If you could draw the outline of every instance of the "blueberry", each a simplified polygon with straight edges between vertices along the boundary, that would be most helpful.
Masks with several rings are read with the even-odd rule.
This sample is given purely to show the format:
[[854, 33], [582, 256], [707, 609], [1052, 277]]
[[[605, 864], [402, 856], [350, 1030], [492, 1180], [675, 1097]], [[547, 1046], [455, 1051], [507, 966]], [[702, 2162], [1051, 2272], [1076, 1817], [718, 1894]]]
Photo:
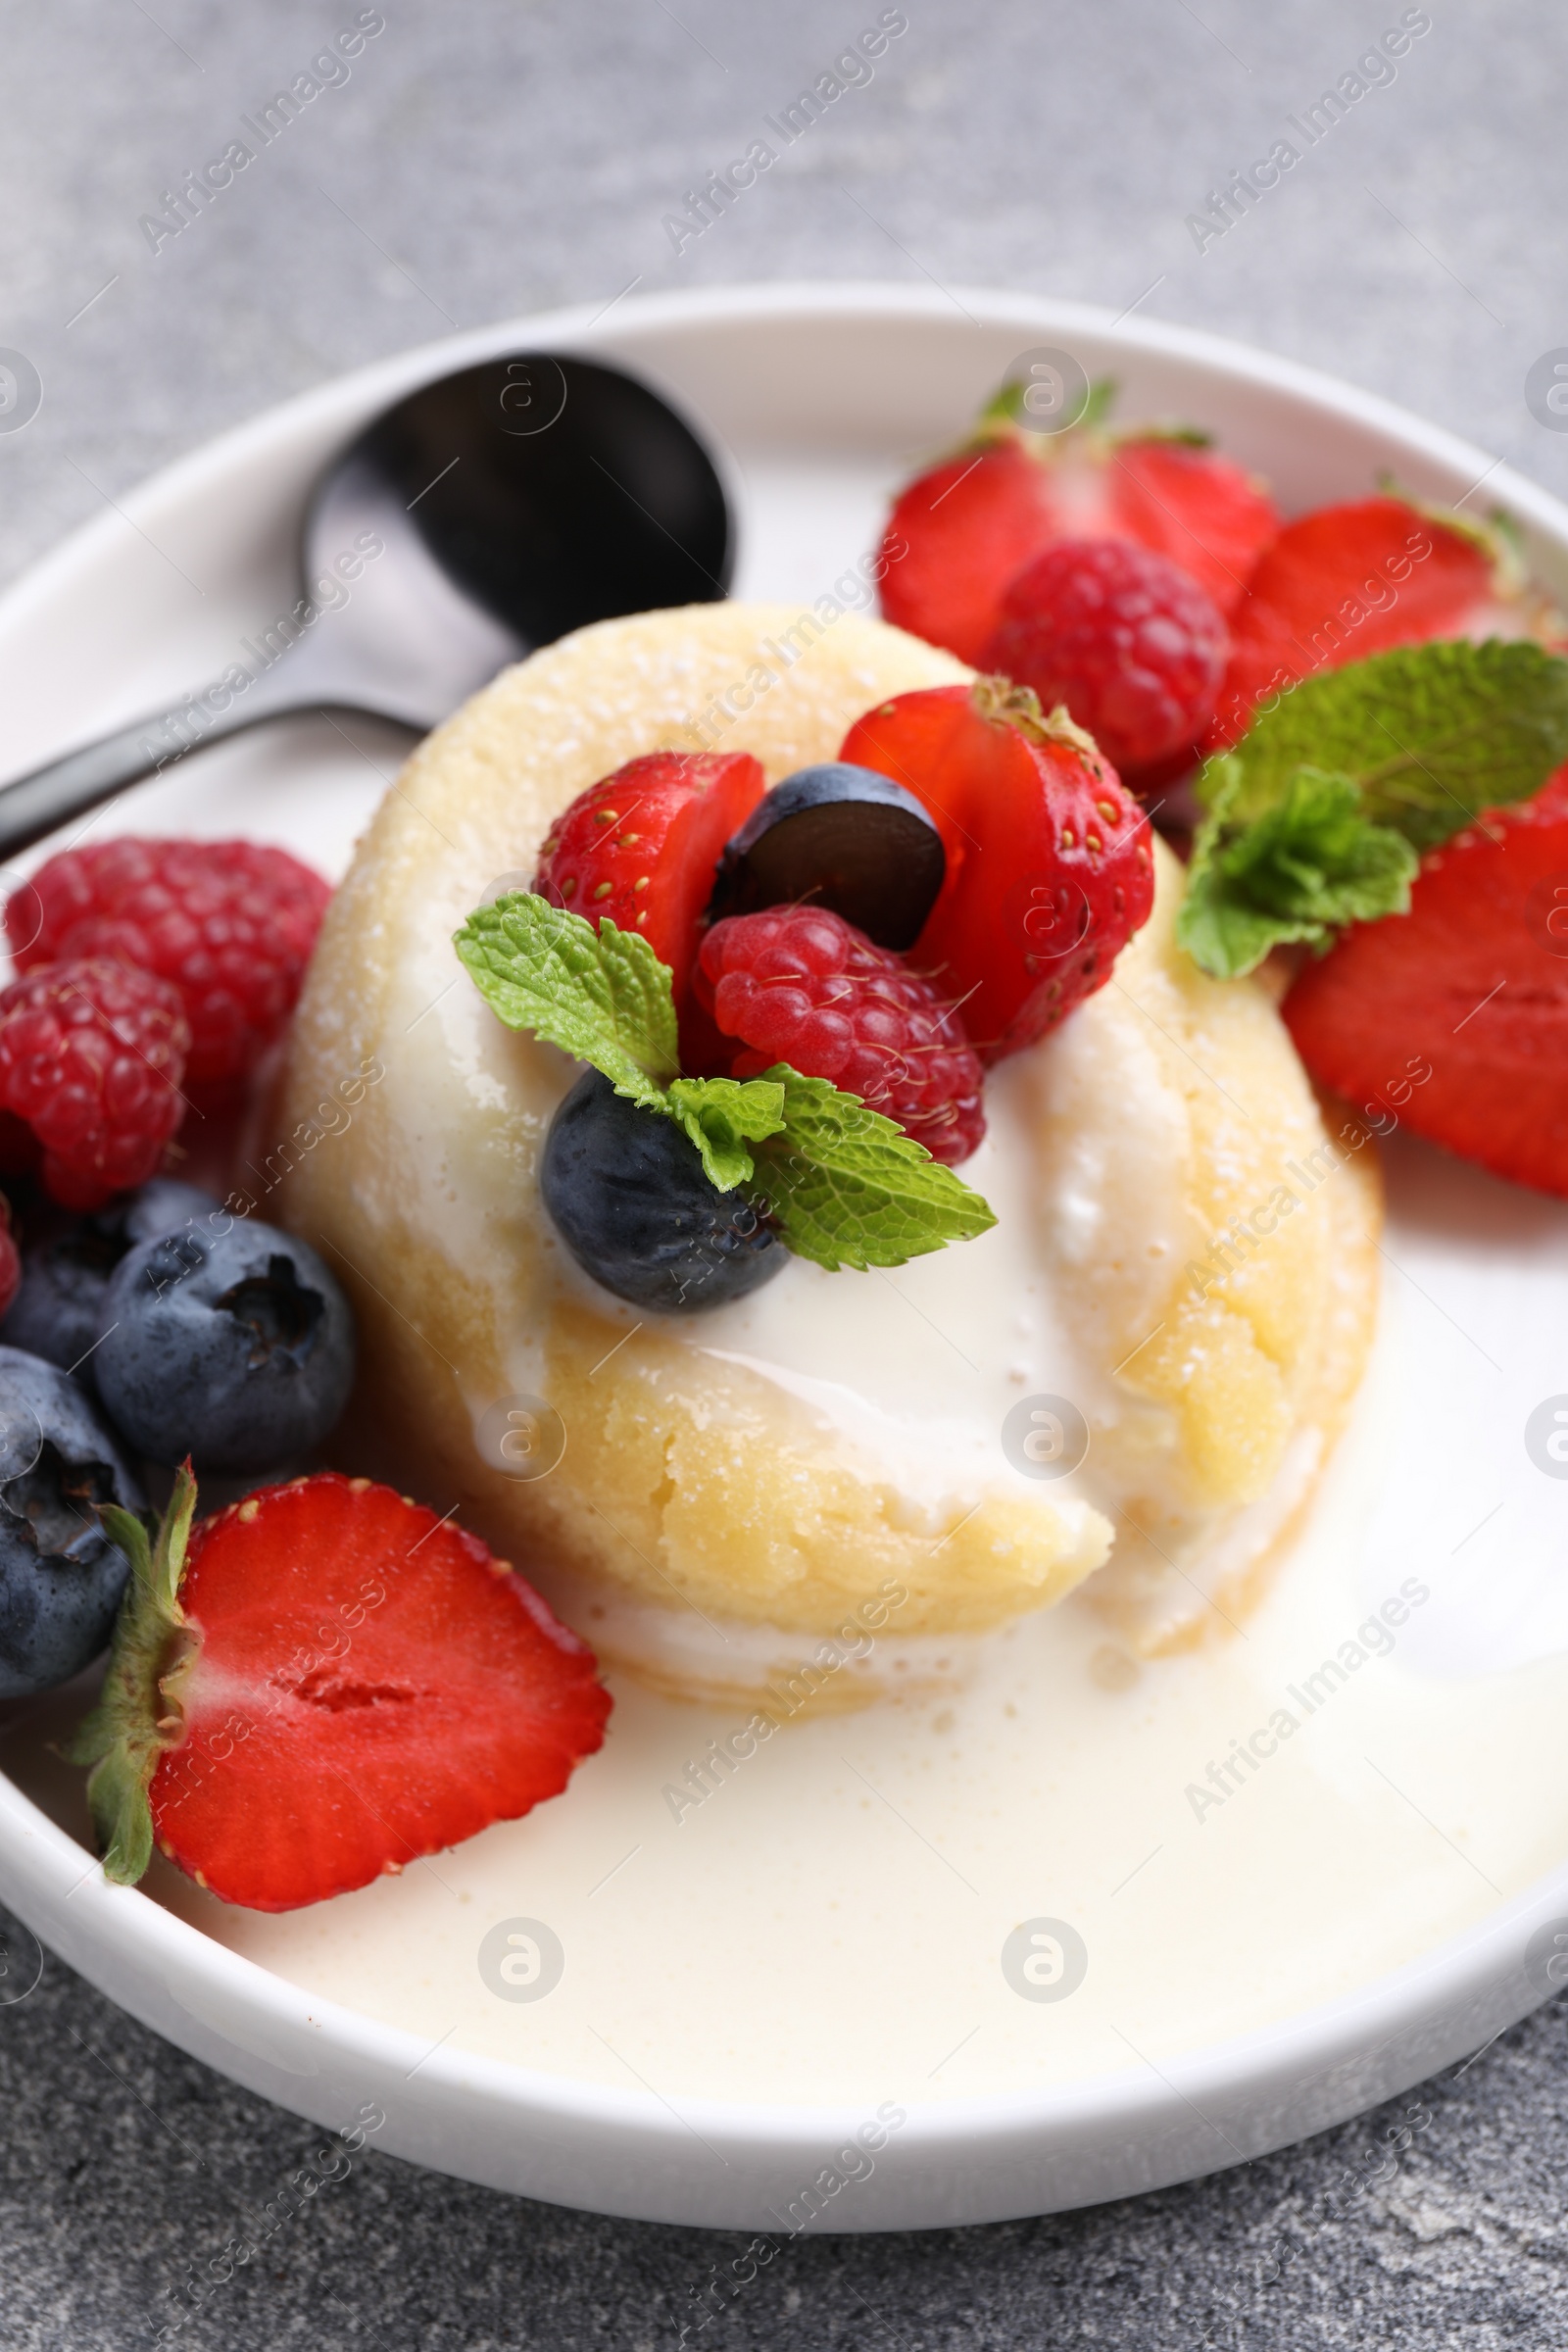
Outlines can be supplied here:
[[839, 914], [883, 948], [903, 952], [913, 945], [942, 888], [946, 863], [941, 834], [915, 795], [872, 770], [840, 760], [805, 768], [788, 777], [767, 794], [723, 852], [710, 907], [712, 917], [760, 911], [771, 906], [809, 902]]
[[172, 1178], [157, 1177], [92, 1215], [75, 1221], [24, 1251], [22, 1285], [0, 1329], [0, 1344], [20, 1348], [68, 1370], [80, 1366], [83, 1381], [92, 1386], [91, 1349], [103, 1324], [103, 1302], [114, 1271], [132, 1247], [208, 1217], [220, 1205], [213, 1196]]
[[666, 1312], [694, 1312], [727, 1303], [757, 1289], [780, 1269], [790, 1253], [740, 1192], [718, 1192], [707, 1178], [697, 1150], [673, 1121], [616, 1095], [609, 1079], [590, 1070], [562, 1102], [548, 1134], [541, 1169], [541, 1190], [554, 1223], [577, 1261], [602, 1287], [636, 1306]]
[[98, 1393], [109, 1415], [130, 1445], [155, 1461], [174, 1464], [190, 1452], [198, 1472], [243, 1475], [284, 1466], [324, 1439], [344, 1408], [352, 1382], [355, 1350], [352, 1312], [335, 1279], [315, 1251], [291, 1234], [259, 1222], [238, 1219], [222, 1237], [203, 1225], [141, 1244], [125, 1256], [109, 1285], [96, 1362]]
[[0, 1700], [52, 1689], [81, 1671], [106, 1646], [128, 1572], [126, 1559], [104, 1533], [93, 1506], [112, 1500], [138, 1511], [143, 1498], [124, 1457], [81, 1389], [55, 1366], [16, 1349], [0, 1346]]

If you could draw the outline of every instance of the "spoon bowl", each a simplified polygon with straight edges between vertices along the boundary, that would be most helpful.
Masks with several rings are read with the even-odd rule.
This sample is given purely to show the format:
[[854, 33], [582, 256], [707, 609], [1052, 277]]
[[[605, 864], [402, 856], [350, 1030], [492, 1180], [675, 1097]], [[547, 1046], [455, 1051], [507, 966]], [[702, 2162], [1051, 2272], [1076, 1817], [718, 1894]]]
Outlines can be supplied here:
[[302, 594], [291, 614], [252, 640], [246, 684], [229, 681], [78, 749], [0, 789], [0, 858], [16, 854], [144, 775], [161, 771], [197, 749], [270, 718], [326, 708], [372, 714], [426, 732], [510, 662], [586, 623], [644, 610], [719, 600], [727, 593], [734, 554], [732, 521], [716, 467], [695, 431], [657, 392], [619, 369], [564, 354], [508, 354], [437, 378], [406, 395], [347, 445], [320, 474], [301, 533]]

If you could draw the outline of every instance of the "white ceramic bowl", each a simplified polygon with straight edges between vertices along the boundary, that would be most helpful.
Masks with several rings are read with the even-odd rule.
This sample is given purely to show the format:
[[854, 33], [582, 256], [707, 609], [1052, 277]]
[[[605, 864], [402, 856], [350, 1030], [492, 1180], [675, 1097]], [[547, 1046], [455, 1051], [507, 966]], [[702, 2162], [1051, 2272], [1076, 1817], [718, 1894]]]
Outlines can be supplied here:
[[[862, 2083], [798, 2104], [777, 2090], [720, 2098], [644, 2079], [620, 2029], [597, 2036], [616, 2058], [596, 2076], [508, 2062], [375, 2011], [377, 1912], [364, 1936], [365, 2008], [315, 1996], [142, 1892], [109, 1886], [87, 1851], [11, 1781], [0, 1779], [0, 1893], [53, 1949], [147, 2025], [261, 2094], [334, 2128], [374, 2104], [385, 2114], [377, 2145], [462, 2177], [568, 2205], [682, 2223], [788, 2230], [815, 2204], [814, 2228], [863, 2230], [987, 2221], [1118, 2197], [1219, 2168], [1329, 2126], [1473, 2049], [1550, 1991], [1568, 1893], [1563, 1756], [1541, 1741], [1492, 1800], [1494, 1824], [1516, 1801], [1525, 1836], [1494, 1880], [1439, 1822], [1432, 1830], [1493, 1891], [1432, 1889], [1430, 1871], [1451, 1866], [1397, 1843], [1414, 1921], [1393, 1969], [1343, 1963], [1308, 1958], [1252, 2032], [1146, 2059], [1138, 2034], [1088, 2076], [938, 2096], [929, 2042], [886, 2082], [904, 2119], [844, 2190], [800, 2201], [871, 2112]], [[1365, 491], [1386, 467], [1414, 495], [1507, 509], [1524, 529], [1538, 573], [1568, 591], [1568, 514], [1550, 498], [1447, 434], [1327, 378], [1207, 336], [1021, 296], [836, 284], [662, 296], [513, 322], [378, 364], [284, 406], [185, 460], [80, 532], [0, 603], [0, 772], [10, 773], [150, 707], [221, 667], [235, 639], [291, 603], [297, 519], [317, 467], [364, 419], [427, 375], [504, 348], [554, 347], [609, 356], [670, 390], [727, 448], [744, 525], [737, 594], [811, 598], [874, 539], [884, 494], [914, 455], [950, 440], [1020, 351], [1057, 345], [1123, 383], [1122, 415], [1185, 416], [1269, 476], [1287, 509]], [[340, 865], [398, 746], [366, 727], [355, 750], [310, 722], [206, 755], [144, 793], [116, 819], [156, 830], [252, 829]], [[1436, 1174], [1418, 1148], [1396, 1163], [1395, 1200], [1408, 1200], [1402, 1270], [1421, 1252], [1420, 1296], [1451, 1279], [1475, 1307], [1531, 1341], [1522, 1396], [1548, 1388], [1568, 1248], [1562, 1211], [1460, 1171]], [[1409, 1493], [1442, 1476], [1452, 1431], [1410, 1421], [1423, 1332], [1411, 1326], [1366, 1409], [1378, 1423], [1324, 1543], [1330, 1576], [1348, 1525], [1372, 1513], [1435, 1556], [1463, 1530], [1410, 1531]], [[1540, 1637], [1522, 1642], [1469, 1590], [1447, 1597], [1450, 1649], [1481, 1623], [1489, 1706], [1515, 1677], [1553, 1678], [1568, 1630], [1527, 1592], [1508, 1604]], [[1447, 1391], [1447, 1405], [1499, 1493], [1528, 1481], [1512, 1400]], [[1221, 1974], [1255, 1896], [1242, 1868], [1220, 1876], [1206, 1930]], [[30, 1787], [48, 1779], [20, 1723], [0, 1754]], [[685, 1960], [689, 2001], [712, 1999], [699, 1948]], [[886, 1999], [901, 1999], [897, 1917], [888, 1929]], [[1152, 1980], [1170, 1963], [1154, 1930], [1143, 1958]], [[636, 1940], [639, 1905], [629, 1897], [613, 1933]], [[1002, 1926], [1041, 1904], [1024, 1884]]]

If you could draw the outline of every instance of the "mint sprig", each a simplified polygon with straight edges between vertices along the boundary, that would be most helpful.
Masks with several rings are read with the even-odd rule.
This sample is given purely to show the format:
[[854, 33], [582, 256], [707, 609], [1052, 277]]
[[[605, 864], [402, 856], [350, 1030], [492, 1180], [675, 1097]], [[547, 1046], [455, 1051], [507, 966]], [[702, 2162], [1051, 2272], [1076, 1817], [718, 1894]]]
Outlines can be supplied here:
[[1200, 851], [1195, 856], [1179, 923], [1181, 942], [1203, 969], [1230, 978], [1251, 970], [1277, 945], [1293, 942], [1325, 948], [1344, 923], [1406, 911], [1419, 855], [1401, 833], [1366, 819], [1360, 788], [1351, 777], [1302, 765], [1294, 771], [1276, 804], [1250, 824], [1238, 825], [1231, 816], [1240, 780], [1229, 776], [1216, 794]]
[[1208, 813], [1197, 837], [1177, 936], [1203, 970], [1227, 979], [1250, 971], [1278, 943], [1304, 942], [1322, 951], [1344, 923], [1406, 911], [1419, 854], [1450, 838], [1485, 808], [1531, 797], [1568, 757], [1568, 662], [1528, 640], [1405, 647], [1303, 680], [1257, 719], [1232, 752], [1209, 760], [1197, 783]]
[[600, 1070], [624, 1097], [661, 1107], [663, 1088], [679, 1071], [676, 1019], [669, 974], [646, 941], [607, 920], [596, 926], [531, 893], [514, 893], [475, 910], [456, 936], [456, 951], [489, 1004], [509, 1027], [527, 1030]]
[[752, 1180], [756, 1163], [746, 1145], [774, 1135], [784, 1126], [784, 1088], [766, 1079], [735, 1080], [726, 1078], [677, 1079], [670, 1084], [662, 1105], [675, 1116], [701, 1154], [708, 1177], [720, 1190], [735, 1190]]
[[679, 1076], [672, 975], [645, 940], [605, 919], [598, 926], [530, 893], [515, 893], [476, 910], [454, 938], [457, 953], [486, 1001], [509, 1028], [527, 1030], [595, 1068], [644, 1110], [675, 1120], [701, 1154], [706, 1174], [718, 1191], [743, 1191], [773, 1219], [789, 1248], [830, 1269], [894, 1265], [987, 1230], [997, 1220], [986, 1202], [895, 1124], [822, 1079], [805, 1078], [782, 1062], [755, 1080]]
[[805, 1077], [780, 1063], [765, 1075], [780, 1084], [785, 1098], [781, 1132], [760, 1144], [757, 1169], [768, 1211], [791, 1249], [831, 1270], [896, 1266], [956, 1240], [972, 1239], [998, 1222], [987, 1202], [890, 1119], [821, 1078]]

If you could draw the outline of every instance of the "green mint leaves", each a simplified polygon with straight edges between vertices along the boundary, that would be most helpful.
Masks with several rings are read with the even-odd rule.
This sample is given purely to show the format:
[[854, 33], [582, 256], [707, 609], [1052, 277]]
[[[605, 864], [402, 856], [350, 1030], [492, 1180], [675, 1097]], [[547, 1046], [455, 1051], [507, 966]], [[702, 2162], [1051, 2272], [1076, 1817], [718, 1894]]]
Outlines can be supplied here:
[[1301, 765], [1289, 777], [1277, 802], [1250, 824], [1237, 824], [1232, 813], [1242, 779], [1230, 774], [1220, 780], [1195, 856], [1178, 928], [1182, 944], [1204, 970], [1232, 978], [1253, 969], [1276, 945], [1294, 941], [1326, 948], [1339, 925], [1406, 910], [1419, 856], [1401, 833], [1367, 820], [1360, 789], [1351, 777]]
[[998, 1222], [989, 1205], [894, 1122], [821, 1079], [801, 1076], [784, 1063], [766, 1073], [781, 1086], [785, 1103], [781, 1130], [758, 1151], [758, 1172], [769, 1212], [791, 1250], [830, 1269], [895, 1266], [956, 1241], [973, 1238]]
[[650, 1106], [669, 1109], [700, 1152], [707, 1176], [719, 1190], [734, 1190], [751, 1181], [756, 1163], [746, 1145], [775, 1135], [785, 1124], [784, 1089], [769, 1079], [737, 1080], [722, 1078], [673, 1080], [662, 1102]]
[[171, 1501], [152, 1544], [140, 1518], [119, 1506], [101, 1506], [103, 1529], [130, 1562], [130, 1577], [116, 1625], [109, 1666], [97, 1704], [61, 1751], [69, 1762], [92, 1767], [86, 1790], [106, 1877], [115, 1884], [137, 1885], [149, 1866], [155, 1838], [148, 1789], [162, 1755], [181, 1735], [170, 1688], [192, 1642], [178, 1598], [197, 1492], [188, 1461], [175, 1474]]
[[1345, 922], [1405, 911], [1420, 853], [1451, 837], [1485, 808], [1531, 797], [1568, 757], [1568, 662], [1529, 640], [1443, 643], [1402, 648], [1303, 680], [1259, 716], [1233, 752], [1208, 761], [1197, 787], [1209, 811], [1197, 837], [1177, 936], [1202, 969], [1226, 979], [1250, 971], [1278, 944], [1302, 941], [1321, 951]]
[[662, 1108], [664, 1084], [678, 1074], [676, 1019], [668, 971], [642, 938], [606, 921], [600, 928], [531, 893], [516, 893], [475, 910], [456, 937], [457, 953], [493, 1009], [510, 1028], [525, 1029], [601, 1071], [624, 1097]]
[[1441, 642], [1397, 649], [1304, 679], [1256, 720], [1231, 756], [1243, 775], [1235, 815], [1248, 821], [1272, 805], [1301, 763], [1351, 776], [1362, 791], [1366, 816], [1398, 829], [1419, 851], [1436, 846], [1468, 823], [1480, 809], [1529, 797], [1568, 755], [1568, 662], [1529, 640]]
[[455, 937], [456, 951], [485, 1000], [507, 1026], [529, 1031], [595, 1068], [640, 1107], [675, 1119], [700, 1152], [708, 1179], [720, 1191], [743, 1190], [773, 1218], [789, 1248], [830, 1269], [894, 1265], [984, 1231], [997, 1221], [985, 1202], [894, 1123], [823, 1080], [803, 1078], [785, 1063], [753, 1080], [680, 1077], [671, 973], [644, 940], [605, 919], [598, 927], [531, 893], [514, 893], [475, 911]]

